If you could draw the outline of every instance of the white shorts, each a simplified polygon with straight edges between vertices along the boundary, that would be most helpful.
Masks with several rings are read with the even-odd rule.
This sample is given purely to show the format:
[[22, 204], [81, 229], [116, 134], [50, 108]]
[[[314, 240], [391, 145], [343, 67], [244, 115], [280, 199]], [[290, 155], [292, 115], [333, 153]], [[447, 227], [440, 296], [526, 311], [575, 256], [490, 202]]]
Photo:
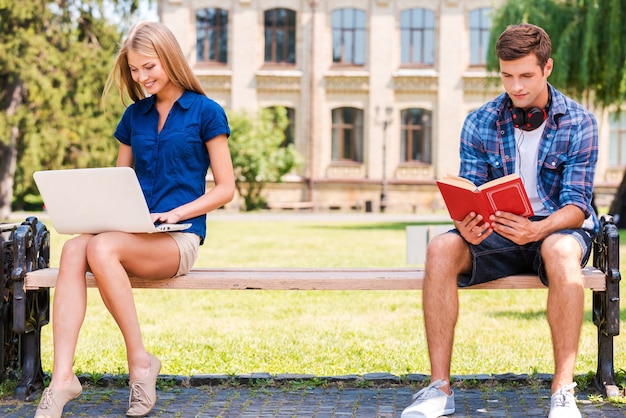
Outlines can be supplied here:
[[186, 274], [191, 270], [198, 256], [200, 241], [200, 237], [194, 233], [178, 232], [165, 232], [168, 234], [175, 240], [179, 248], [180, 258], [180, 262], [178, 270], [174, 277]]

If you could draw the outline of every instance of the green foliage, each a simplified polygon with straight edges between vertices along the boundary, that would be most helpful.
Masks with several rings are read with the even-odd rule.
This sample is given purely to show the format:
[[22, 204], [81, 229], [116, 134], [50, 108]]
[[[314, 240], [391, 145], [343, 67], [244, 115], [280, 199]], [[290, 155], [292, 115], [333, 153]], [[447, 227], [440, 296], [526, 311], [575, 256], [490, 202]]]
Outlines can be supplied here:
[[[504, 6], [495, 11], [490, 39], [491, 51], [495, 51], [495, 44], [498, 36], [508, 25], [524, 22], [532, 23], [542, 27], [547, 31], [552, 40], [554, 68], [550, 81], [554, 86], [578, 99], [585, 98], [602, 107], [621, 104], [626, 96], [626, 47], [623, 42], [626, 37], [626, 25], [623, 25], [622, 17], [626, 10], [626, 0], [508, 0]], [[499, 67], [497, 58], [493, 52], [488, 57], [488, 69], [498, 71]]]
[[269, 182], [280, 182], [282, 177], [302, 164], [303, 159], [295, 149], [292, 144], [284, 145], [285, 137], [285, 131], [289, 124], [286, 110], [283, 106], [269, 109], [261, 109], [255, 116], [245, 111], [229, 112], [228, 116], [231, 129], [231, 136], [229, 142], [230, 151], [235, 170], [238, 192], [244, 198], [245, 210], [250, 211], [266, 207], [266, 203], [262, 193], [264, 186]]
[[[121, 34], [117, 27], [104, 19], [104, 2], [100, 0], [72, 0], [60, 3], [48, 0], [34, 0], [23, 2], [0, 0], [0, 159], [5, 167], [0, 167], [0, 188], [7, 185], [6, 178], [14, 178], [14, 207], [19, 210], [35, 200], [38, 193], [32, 179], [32, 172], [42, 169], [107, 166], [115, 163], [117, 144], [112, 134], [123, 109], [121, 105], [103, 107], [101, 103], [102, 92], [108, 73], [112, 67], [116, 50]], [[110, 3], [123, 15], [137, 10], [138, 0], [115, 0]], [[0, 195], [0, 209], [11, 203], [10, 194], [5, 190]]]

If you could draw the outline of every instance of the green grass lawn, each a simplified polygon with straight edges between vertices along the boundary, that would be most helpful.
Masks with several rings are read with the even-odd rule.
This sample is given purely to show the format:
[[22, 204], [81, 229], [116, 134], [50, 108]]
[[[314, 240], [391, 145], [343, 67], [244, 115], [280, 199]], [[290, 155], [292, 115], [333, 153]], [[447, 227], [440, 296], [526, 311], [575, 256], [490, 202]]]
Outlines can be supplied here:
[[[163, 374], [193, 375], [205, 373], [236, 374], [260, 372], [313, 374], [319, 376], [387, 372], [399, 375], [429, 372], [419, 291], [197, 291], [143, 289], [134, 291], [146, 347], [163, 361]], [[207, 237], [196, 266], [211, 267], [406, 267], [405, 222], [374, 223], [361, 221], [305, 221], [248, 219], [244, 216], [231, 219], [209, 216]], [[460, 291], [461, 313], [457, 328], [452, 368], [452, 374], [505, 373], [553, 373], [552, 348], [545, 313], [546, 290], [507, 291]], [[76, 373], [126, 373], [126, 358], [121, 335], [101, 301], [97, 289], [90, 289], [88, 312], [79, 339], [75, 362]], [[586, 309], [576, 373], [585, 374], [596, 370], [596, 329], [591, 320], [591, 292], [586, 290]], [[52, 326], [45, 326], [42, 337], [43, 370], [52, 371]], [[615, 342], [615, 368], [620, 371], [626, 363], [626, 343], [619, 336]], [[51, 264], [56, 267], [64, 237], [52, 232]]]

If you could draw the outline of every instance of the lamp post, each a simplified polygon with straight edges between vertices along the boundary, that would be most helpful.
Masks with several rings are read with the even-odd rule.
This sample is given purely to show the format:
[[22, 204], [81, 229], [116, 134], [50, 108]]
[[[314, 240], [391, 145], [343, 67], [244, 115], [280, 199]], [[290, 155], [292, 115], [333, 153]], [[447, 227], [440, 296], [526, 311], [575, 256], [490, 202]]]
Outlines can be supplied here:
[[[389, 125], [392, 121], [392, 116], [393, 108], [388, 105], [385, 109], [385, 114], [381, 123], [382, 123], [383, 132], [382, 151], [382, 179], [381, 183], [380, 206], [380, 211], [384, 213], [387, 205], [387, 183], [386, 166], [387, 140], [387, 136], [386, 132]], [[376, 110], [377, 117], [380, 110], [377, 105]]]

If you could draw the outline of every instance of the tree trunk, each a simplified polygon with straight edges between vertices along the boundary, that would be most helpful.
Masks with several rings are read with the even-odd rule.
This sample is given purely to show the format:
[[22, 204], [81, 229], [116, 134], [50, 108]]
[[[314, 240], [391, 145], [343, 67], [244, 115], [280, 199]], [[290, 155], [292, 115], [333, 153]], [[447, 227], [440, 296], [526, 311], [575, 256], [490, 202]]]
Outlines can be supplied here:
[[[0, 220], [7, 219], [11, 214], [11, 207], [13, 196], [14, 177], [17, 164], [17, 143], [19, 135], [19, 129], [16, 125], [10, 128], [10, 136], [7, 143], [0, 141]], [[4, 108], [8, 116], [14, 115], [17, 109], [23, 103], [23, 84], [19, 79], [9, 87], [9, 93], [6, 95], [7, 99]]]
[[13, 196], [14, 176], [15, 171], [17, 154], [14, 139], [14, 131], [18, 129], [13, 127], [11, 134], [11, 140], [8, 145], [0, 144], [0, 220], [6, 220], [11, 214], [11, 205]]

